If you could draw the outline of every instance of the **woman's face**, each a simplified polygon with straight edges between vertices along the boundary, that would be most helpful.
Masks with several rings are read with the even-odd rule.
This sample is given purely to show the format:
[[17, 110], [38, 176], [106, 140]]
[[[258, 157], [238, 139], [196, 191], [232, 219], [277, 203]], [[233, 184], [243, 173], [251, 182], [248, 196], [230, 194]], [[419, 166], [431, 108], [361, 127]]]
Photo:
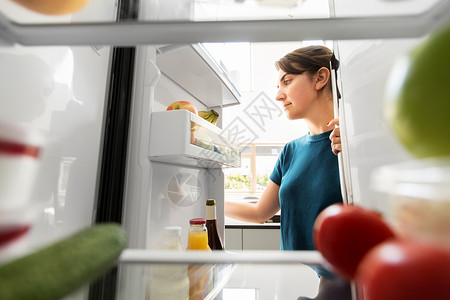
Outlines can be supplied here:
[[276, 100], [282, 102], [284, 110], [289, 120], [290, 119], [301, 119], [307, 117], [309, 107], [310, 107], [316, 94], [315, 85], [313, 80], [307, 73], [297, 74], [289, 74], [280, 69], [278, 79], [278, 92], [276, 96]]

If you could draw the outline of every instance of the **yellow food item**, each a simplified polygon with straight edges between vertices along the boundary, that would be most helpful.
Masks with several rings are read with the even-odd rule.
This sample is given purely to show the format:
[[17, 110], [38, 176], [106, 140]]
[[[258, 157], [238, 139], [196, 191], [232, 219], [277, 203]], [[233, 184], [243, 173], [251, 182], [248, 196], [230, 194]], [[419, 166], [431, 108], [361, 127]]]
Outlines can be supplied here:
[[25, 7], [30, 10], [43, 14], [52, 15], [60, 15], [69, 14], [77, 11], [84, 7], [90, 0], [12, 0], [15, 2]]
[[216, 111], [212, 109], [213, 110], [205, 111], [199, 111], [198, 114], [199, 116], [215, 125], [216, 124], [219, 117], [219, 115]]
[[188, 237], [188, 250], [209, 250], [208, 247], [208, 239], [207, 232], [205, 231], [195, 231], [193, 232], [189, 232]]

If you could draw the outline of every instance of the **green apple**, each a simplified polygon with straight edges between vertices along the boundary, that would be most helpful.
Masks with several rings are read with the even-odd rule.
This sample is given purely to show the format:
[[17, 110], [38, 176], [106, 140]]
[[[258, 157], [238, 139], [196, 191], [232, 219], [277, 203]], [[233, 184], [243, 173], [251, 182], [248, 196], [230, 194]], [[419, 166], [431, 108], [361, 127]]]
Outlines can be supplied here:
[[450, 155], [450, 127], [449, 123], [450, 113], [450, 25], [434, 33], [410, 53], [396, 64], [389, 79], [386, 91], [385, 115], [394, 133], [404, 147], [416, 158], [439, 157]]

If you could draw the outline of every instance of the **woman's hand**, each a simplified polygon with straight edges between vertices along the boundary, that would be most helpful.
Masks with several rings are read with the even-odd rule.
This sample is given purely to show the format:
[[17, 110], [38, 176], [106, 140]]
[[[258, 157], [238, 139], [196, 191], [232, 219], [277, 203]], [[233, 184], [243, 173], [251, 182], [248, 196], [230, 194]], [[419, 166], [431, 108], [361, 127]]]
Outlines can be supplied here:
[[339, 120], [340, 119], [334, 119], [327, 123], [327, 126], [331, 127], [333, 126], [337, 126], [332, 132], [329, 137], [331, 141], [331, 144], [332, 152], [336, 155], [340, 152], [342, 151], [341, 139], [340, 135]]

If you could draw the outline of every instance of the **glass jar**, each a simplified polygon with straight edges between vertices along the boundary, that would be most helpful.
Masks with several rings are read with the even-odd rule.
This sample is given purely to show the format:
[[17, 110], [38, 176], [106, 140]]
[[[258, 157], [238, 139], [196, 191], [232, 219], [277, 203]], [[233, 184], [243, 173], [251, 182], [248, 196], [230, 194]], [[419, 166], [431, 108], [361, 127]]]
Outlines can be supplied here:
[[190, 220], [190, 226], [188, 236], [188, 243], [187, 250], [210, 250], [208, 243], [208, 237], [206, 225], [206, 218], [195, 218]]

